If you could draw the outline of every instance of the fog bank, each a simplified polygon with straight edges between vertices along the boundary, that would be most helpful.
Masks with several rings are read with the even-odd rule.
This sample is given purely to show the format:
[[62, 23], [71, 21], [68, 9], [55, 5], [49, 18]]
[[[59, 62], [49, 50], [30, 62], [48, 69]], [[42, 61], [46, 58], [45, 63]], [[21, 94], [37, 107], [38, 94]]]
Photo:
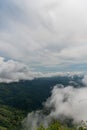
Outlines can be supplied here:
[[87, 94], [86, 77], [87, 77], [86, 75], [82, 81], [84, 83], [84, 87], [79, 87], [75, 88], [74, 86], [68, 86], [58, 85], [54, 86], [53, 91], [52, 89], [51, 95], [47, 100], [44, 104], [43, 102], [45, 110], [49, 110], [49, 114], [43, 114], [44, 112], [40, 110], [40, 111], [33, 112], [29, 113], [27, 117], [23, 120], [22, 125], [23, 123], [23, 129], [26, 130], [36, 130], [40, 125], [44, 125], [42, 126], [47, 127], [49, 124], [53, 119], [57, 119], [63, 121], [67, 119], [72, 119], [73, 121], [73, 123], [79, 123], [80, 121], [80, 124], [82, 120], [86, 121], [87, 119]]

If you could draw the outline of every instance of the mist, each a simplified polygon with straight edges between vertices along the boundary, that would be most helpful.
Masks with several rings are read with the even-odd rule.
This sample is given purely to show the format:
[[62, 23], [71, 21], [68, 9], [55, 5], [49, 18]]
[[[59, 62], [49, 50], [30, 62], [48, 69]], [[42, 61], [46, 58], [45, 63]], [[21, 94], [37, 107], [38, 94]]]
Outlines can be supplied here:
[[86, 116], [87, 110], [87, 87], [81, 88], [75, 88], [72, 86], [68, 86], [66, 87], [62, 86], [62, 88], [58, 88], [58, 86], [55, 86], [53, 90], [52, 91], [52, 96], [49, 98], [48, 99], [45, 104], [45, 106], [50, 108], [53, 107], [53, 109], [50, 114], [51, 117], [57, 118], [61, 116], [62, 114], [64, 117], [71, 118], [75, 121], [73, 122], [78, 122], [82, 120], [87, 120], [87, 114]]
[[33, 112], [29, 113], [27, 117], [23, 120], [22, 124], [23, 126], [23, 130], [35, 130], [41, 125], [45, 126], [43, 127], [48, 127], [48, 126], [53, 119], [59, 120], [63, 121], [67, 119], [72, 119], [73, 123], [76, 124], [81, 123], [82, 120], [86, 121], [87, 119], [87, 87], [85, 81], [86, 83], [86, 77], [87, 77], [86, 75], [82, 81], [84, 83], [84, 87], [80, 87], [79, 85], [76, 89], [74, 86], [65, 86], [61, 84], [62, 85], [57, 84], [59, 85], [54, 86], [53, 91], [52, 89], [51, 96], [42, 104], [44, 104], [44, 108], [45, 110], [49, 110], [49, 112], [48, 114], [44, 114], [44, 110], [40, 110]]

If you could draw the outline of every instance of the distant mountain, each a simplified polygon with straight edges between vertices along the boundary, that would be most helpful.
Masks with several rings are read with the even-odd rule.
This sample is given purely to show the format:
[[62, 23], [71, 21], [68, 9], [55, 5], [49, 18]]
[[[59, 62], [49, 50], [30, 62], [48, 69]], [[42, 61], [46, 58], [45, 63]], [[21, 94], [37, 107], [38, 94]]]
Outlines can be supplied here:
[[76, 76], [60, 76], [45, 78], [37, 78], [33, 80], [22, 80], [18, 82], [6, 83], [0, 83], [0, 130], [20, 130], [21, 128], [21, 123], [22, 119], [26, 116], [28, 112], [35, 110], [42, 109], [42, 103], [51, 95], [51, 91], [56, 84], [62, 84], [66, 87], [68, 85], [74, 85], [72, 86], [76, 87], [80, 86], [79, 87], [83, 85], [81, 81], [83, 77], [82, 76], [78, 76], [74, 75]]
[[48, 77], [44, 78], [37, 78], [33, 80], [27, 81], [21, 80], [23, 81], [8, 83], [0, 83], [0, 104], [5, 105], [6, 105], [17, 108], [18, 109], [25, 110], [29, 112], [30, 111], [42, 108], [42, 102], [46, 101], [46, 99], [50, 96], [52, 88], [57, 84], [63, 84], [65, 86], [70, 85], [74, 85], [72, 86], [77, 87], [79, 83], [79, 86], [83, 84], [81, 82], [82, 76], [77, 77], [79, 76], [76, 76], [76, 75], [72, 77], [68, 76], [64, 76], [64, 77], [59, 76], [47, 78]]

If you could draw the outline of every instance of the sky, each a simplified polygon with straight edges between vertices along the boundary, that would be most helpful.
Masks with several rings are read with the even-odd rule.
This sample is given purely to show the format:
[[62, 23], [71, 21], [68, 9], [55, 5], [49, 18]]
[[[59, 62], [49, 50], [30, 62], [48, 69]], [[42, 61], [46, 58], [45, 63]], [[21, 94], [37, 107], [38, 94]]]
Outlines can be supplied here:
[[42, 72], [58, 72], [79, 71], [87, 71], [87, 17], [87, 1], [85, 0], [32, 0], [0, 0], [0, 66], [3, 66], [2, 61], [6, 66], [8, 62], [12, 61], [12, 64], [18, 63], [28, 67], [29, 71]]

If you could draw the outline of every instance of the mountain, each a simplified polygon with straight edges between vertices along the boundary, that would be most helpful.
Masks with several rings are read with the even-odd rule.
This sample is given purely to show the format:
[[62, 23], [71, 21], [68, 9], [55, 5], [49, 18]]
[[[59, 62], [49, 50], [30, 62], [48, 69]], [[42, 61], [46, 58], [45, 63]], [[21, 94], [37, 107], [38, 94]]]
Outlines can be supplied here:
[[[63, 77], [57, 76], [59, 77], [42, 78], [38, 78], [33, 80], [27, 81], [23, 81], [23, 80], [18, 82], [6, 83], [0, 83], [0, 104], [5, 105], [6, 105], [17, 108], [18, 109], [25, 110], [29, 112], [30, 111], [42, 108], [42, 102], [46, 101], [46, 99], [50, 96], [52, 88], [57, 84], [63, 84], [64, 86], [71, 85], [73, 84], [76, 88], [78, 86], [77, 84], [82, 84], [80, 83], [82, 78], [83, 77], [74, 76], [72, 80], [72, 77]], [[73, 82], [76, 82], [76, 85], [75, 83]]]
[[11, 128], [11, 130], [14, 130], [18, 128], [18, 130], [21, 125], [21, 123], [22, 119], [26, 116], [28, 112], [35, 110], [42, 109], [43, 105], [41, 104], [46, 101], [47, 98], [51, 95], [51, 91], [56, 84], [63, 84], [65, 86], [69, 85], [73, 85], [74, 87], [78, 87], [78, 83], [80, 87], [81, 84], [82, 86], [81, 79], [84, 77], [80, 76], [76, 76], [77, 75], [73, 76], [60, 76], [45, 78], [38, 78], [31, 80], [22, 80], [18, 82], [6, 83], [0, 83], [0, 128], [1, 126], [0, 130], [7, 130]]

